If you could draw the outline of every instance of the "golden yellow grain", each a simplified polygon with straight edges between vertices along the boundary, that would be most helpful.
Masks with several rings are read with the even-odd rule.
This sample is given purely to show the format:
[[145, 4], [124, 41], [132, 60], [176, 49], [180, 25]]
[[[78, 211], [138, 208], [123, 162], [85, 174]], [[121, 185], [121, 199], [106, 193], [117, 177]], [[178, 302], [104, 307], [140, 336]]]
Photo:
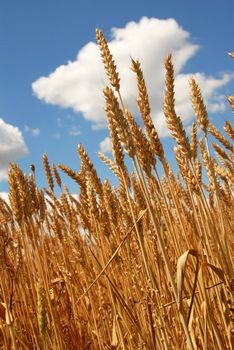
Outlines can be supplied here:
[[223, 149], [222, 147], [221, 147], [217, 144], [213, 142], [212, 144], [215, 151], [218, 157], [222, 157], [223, 159], [230, 160], [227, 154]]
[[82, 165], [84, 168], [84, 170], [90, 177], [94, 187], [97, 193], [100, 194], [102, 193], [102, 184], [98, 176], [93, 164], [87, 154], [84, 148], [80, 143], [78, 146], [78, 153], [81, 160]]
[[101, 160], [105, 163], [114, 174], [115, 176], [119, 178], [120, 177], [120, 173], [116, 164], [109, 158], [103, 153], [102, 152], [98, 152], [98, 155]]
[[225, 129], [225, 131], [232, 140], [233, 142], [234, 140], [234, 129], [232, 127], [230, 122], [229, 121], [225, 121], [224, 131]]
[[192, 160], [193, 159], [194, 161], [197, 157], [197, 123], [193, 123], [192, 126], [192, 137], [190, 147]]
[[165, 61], [166, 77], [166, 81], [165, 85], [166, 87], [165, 91], [164, 104], [164, 112], [166, 119], [167, 125], [173, 137], [181, 150], [187, 157], [191, 158], [191, 153], [189, 141], [187, 137], [180, 117], [176, 115], [175, 109], [174, 86], [174, 68], [172, 62], [172, 56], [169, 54]]
[[46, 302], [46, 296], [44, 288], [40, 285], [39, 284], [37, 289], [38, 307], [38, 311], [37, 309], [38, 315], [38, 320], [39, 330], [40, 336], [44, 339], [46, 333], [47, 327], [47, 321]]
[[233, 113], [234, 111], [234, 96], [228, 96], [227, 99], [231, 107]]
[[145, 135], [139, 126], [136, 122], [132, 114], [128, 111], [126, 111], [125, 114], [129, 122], [134, 141], [137, 151], [138, 158], [141, 166], [145, 172], [149, 177], [151, 174], [151, 167], [155, 168], [156, 163], [156, 159], [155, 159], [153, 150], [150, 143]]
[[125, 117], [123, 112], [120, 107], [117, 99], [112, 89], [108, 87], [104, 87], [103, 91], [105, 98], [105, 109], [107, 117], [111, 122], [115, 124], [119, 139], [123, 146], [127, 154], [132, 158], [135, 156], [135, 148], [133, 142], [132, 137], [128, 123]]
[[32, 203], [34, 207], [34, 208], [38, 210], [39, 208], [39, 204], [38, 199], [36, 193], [36, 186], [35, 179], [32, 173], [31, 175], [30, 173], [29, 177], [29, 181], [28, 181], [30, 193], [31, 195]]
[[135, 72], [137, 76], [137, 80], [139, 95], [137, 100], [143, 122], [146, 129], [147, 134], [151, 142], [152, 146], [153, 149], [155, 153], [163, 163], [165, 163], [165, 159], [163, 147], [160, 140], [156, 129], [154, 125], [151, 117], [150, 114], [151, 111], [150, 106], [148, 99], [148, 95], [144, 78], [139, 61], [134, 61], [132, 58], [132, 64], [131, 69]]
[[207, 173], [207, 175], [209, 182], [209, 187], [210, 191], [214, 191], [215, 189], [215, 177], [213, 164], [212, 159], [213, 158], [209, 157], [205, 148], [204, 141], [203, 139], [200, 139], [199, 142], [200, 149], [203, 162], [205, 168]]
[[49, 163], [48, 158], [46, 154], [43, 154], [43, 163], [46, 175], [46, 177], [50, 188], [53, 192], [54, 186], [53, 177], [51, 171], [51, 169]]
[[59, 174], [55, 164], [52, 165], [52, 170], [56, 181], [58, 186], [61, 188], [62, 184], [62, 182]]
[[230, 142], [226, 139], [214, 125], [209, 122], [209, 132], [227, 149], [231, 152], [234, 153], [234, 149]]
[[228, 55], [232, 58], [234, 58], [234, 52], [229, 52]]
[[185, 182], [186, 183], [188, 183], [193, 191], [199, 191], [198, 182], [196, 178], [194, 176], [190, 168], [188, 160], [185, 155], [181, 150], [180, 148], [175, 147], [174, 150], [176, 159], [180, 172], [181, 175]]
[[100, 29], [96, 29], [96, 36], [99, 46], [106, 73], [109, 79], [111, 84], [115, 89], [117, 91], [119, 91], [120, 87], [120, 82], [119, 75], [116, 68], [115, 62], [114, 62], [112, 54], [110, 52], [107, 42]]
[[36, 189], [37, 200], [39, 204], [40, 212], [40, 220], [43, 222], [46, 218], [46, 204], [44, 195], [43, 191], [38, 191], [40, 190]]
[[73, 170], [67, 166], [64, 165], [59, 163], [58, 166], [59, 168], [75, 181], [78, 185], [82, 185], [82, 179], [79, 173]]
[[193, 77], [190, 81], [191, 93], [192, 99], [192, 103], [195, 115], [196, 115], [198, 123], [200, 127], [206, 135], [209, 121], [208, 118], [206, 107], [202, 97], [200, 89], [197, 83]]
[[110, 184], [108, 180], [105, 180], [103, 188], [104, 192], [104, 201], [105, 207], [109, 217], [111, 225], [112, 224], [115, 228], [117, 224], [117, 217], [118, 209], [116, 196], [114, 194], [111, 188]]
[[9, 199], [11, 206], [12, 210], [17, 221], [20, 222], [23, 216], [23, 208], [20, 196], [17, 180], [15, 173], [13, 169], [11, 169], [8, 171], [9, 191]]
[[[121, 172], [124, 174], [127, 185], [130, 186], [130, 182], [127, 169], [125, 164], [124, 161], [124, 155], [123, 151], [119, 137], [117, 130], [116, 124], [113, 118], [111, 113], [110, 112], [107, 116], [108, 125], [112, 149], [112, 152], [115, 163], [119, 169], [119, 173], [120, 177], [119, 178], [121, 184], [122, 182], [122, 177]], [[116, 174], [118, 177], [117, 173]]]

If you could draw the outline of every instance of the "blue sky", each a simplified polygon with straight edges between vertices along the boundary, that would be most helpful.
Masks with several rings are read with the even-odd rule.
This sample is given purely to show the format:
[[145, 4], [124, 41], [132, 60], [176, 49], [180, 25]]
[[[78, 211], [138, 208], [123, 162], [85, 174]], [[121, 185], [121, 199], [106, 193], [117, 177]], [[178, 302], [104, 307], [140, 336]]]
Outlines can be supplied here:
[[[103, 109], [101, 89], [106, 83], [95, 44], [95, 28], [100, 27], [109, 41], [120, 67], [124, 98], [128, 106], [134, 109], [134, 80], [126, 70], [130, 64], [130, 56], [142, 60], [142, 65], [148, 79], [154, 119], [169, 151], [172, 147], [161, 115], [162, 92], [163, 74], [163, 59], [171, 50], [175, 58], [175, 68], [178, 74], [176, 94], [179, 112], [184, 114], [185, 124], [188, 129], [192, 121], [192, 113], [188, 106], [190, 100], [184, 93], [187, 79], [193, 74], [201, 82], [210, 110], [210, 117], [219, 128], [226, 119], [232, 119], [231, 112], [223, 97], [234, 93], [233, 62], [226, 53], [234, 50], [233, 41], [233, 24], [234, 2], [230, 0], [196, 1], [156, 1], [78, 1], [68, 0], [40, 1], [26, 0], [16, 1], [2, 0], [0, 6], [0, 182], [0, 191], [7, 191], [6, 170], [8, 161], [16, 161], [27, 174], [30, 164], [34, 163], [36, 167], [37, 181], [40, 187], [45, 186], [45, 179], [42, 168], [42, 154], [46, 152], [51, 163], [62, 163], [79, 170], [79, 161], [76, 150], [79, 142], [84, 145], [99, 171], [101, 178], [110, 177], [110, 172], [103, 167], [97, 157], [97, 151], [108, 149], [108, 132], [104, 125], [105, 121]], [[76, 190], [74, 185], [66, 179], [72, 191]]]

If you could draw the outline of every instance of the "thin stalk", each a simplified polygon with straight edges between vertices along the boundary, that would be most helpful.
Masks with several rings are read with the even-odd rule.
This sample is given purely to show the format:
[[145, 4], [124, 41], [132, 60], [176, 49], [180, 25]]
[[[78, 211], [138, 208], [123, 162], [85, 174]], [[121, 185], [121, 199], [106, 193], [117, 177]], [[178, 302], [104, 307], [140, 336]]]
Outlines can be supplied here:
[[[177, 305], [180, 316], [181, 323], [185, 334], [186, 336], [188, 346], [190, 350], [194, 350], [193, 342], [192, 341], [184, 315], [180, 309], [179, 310], [179, 305], [177, 297], [177, 290], [170, 264], [166, 250], [163, 242], [162, 233], [162, 229], [158, 223], [158, 221], [155, 216], [155, 212], [152, 209], [150, 197], [148, 194], [148, 190], [146, 189], [144, 185], [144, 181], [139, 177], [139, 180], [143, 187], [142, 189], [145, 194], [145, 199], [146, 199], [149, 210], [154, 227], [157, 234], [159, 245], [165, 265], [166, 273], [168, 278], [171, 285], [174, 296], [177, 301]], [[134, 165], [136, 170], [137, 170], [137, 166], [135, 160], [134, 161]], [[138, 175], [139, 176], [139, 172]]]

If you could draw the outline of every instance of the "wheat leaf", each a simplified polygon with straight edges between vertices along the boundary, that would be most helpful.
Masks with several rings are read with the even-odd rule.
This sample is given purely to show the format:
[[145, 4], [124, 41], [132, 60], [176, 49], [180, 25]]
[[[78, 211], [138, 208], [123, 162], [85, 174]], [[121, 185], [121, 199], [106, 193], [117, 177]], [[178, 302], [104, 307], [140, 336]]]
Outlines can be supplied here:
[[178, 299], [177, 299], [179, 310], [183, 313], [183, 300], [182, 293], [183, 295], [184, 280], [187, 261], [190, 254], [196, 258], [196, 268], [192, 294], [191, 299], [189, 312], [187, 320], [187, 324], [189, 323], [192, 307], [194, 299], [198, 273], [198, 254], [196, 250], [190, 249], [180, 256], [177, 262], [177, 291]]
[[111, 349], [112, 350], [118, 349], [117, 348], [118, 344], [118, 340], [116, 328], [116, 316], [114, 316], [113, 321], [112, 334]]

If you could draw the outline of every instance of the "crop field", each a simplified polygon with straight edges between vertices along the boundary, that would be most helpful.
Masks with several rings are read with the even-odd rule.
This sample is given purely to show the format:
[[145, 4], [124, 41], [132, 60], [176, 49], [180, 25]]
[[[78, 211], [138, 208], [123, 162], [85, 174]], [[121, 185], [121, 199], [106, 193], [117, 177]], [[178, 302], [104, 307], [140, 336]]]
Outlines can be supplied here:
[[[234, 184], [234, 128], [229, 120], [224, 121], [222, 131], [210, 122], [200, 88], [195, 79], [191, 78], [190, 83], [191, 102], [196, 120], [192, 126], [191, 135], [187, 135], [181, 119], [176, 113], [176, 102], [174, 96], [174, 77], [173, 56], [169, 54], [165, 59], [164, 115], [174, 143], [173, 151], [177, 166], [171, 166], [153, 122], [147, 88], [140, 62], [131, 59], [131, 69], [135, 74], [138, 91], [136, 98], [141, 122], [127, 110], [122, 97], [118, 70], [101, 30], [97, 29], [96, 36], [104, 66], [110, 85], [103, 88], [106, 115], [112, 147], [112, 159], [99, 152], [99, 157], [118, 179], [117, 185], [113, 186], [108, 179], [102, 182], [84, 146], [79, 144], [77, 149], [81, 167], [78, 172], [63, 164], [52, 164], [47, 155], [43, 154], [43, 163], [48, 184], [44, 189], [38, 188], [36, 182], [36, 169], [32, 163], [29, 175], [24, 174], [16, 163], [12, 163], [8, 172], [9, 190], [9, 200], [0, 199], [0, 349], [23, 349], [143, 350], [200, 349], [213, 350], [234, 349]], [[78, 194], [74, 195], [61, 180], [62, 173], [74, 180], [78, 187]], [[230, 108], [234, 113], [234, 96], [227, 97]], [[126, 164], [132, 162], [131, 171]]]

